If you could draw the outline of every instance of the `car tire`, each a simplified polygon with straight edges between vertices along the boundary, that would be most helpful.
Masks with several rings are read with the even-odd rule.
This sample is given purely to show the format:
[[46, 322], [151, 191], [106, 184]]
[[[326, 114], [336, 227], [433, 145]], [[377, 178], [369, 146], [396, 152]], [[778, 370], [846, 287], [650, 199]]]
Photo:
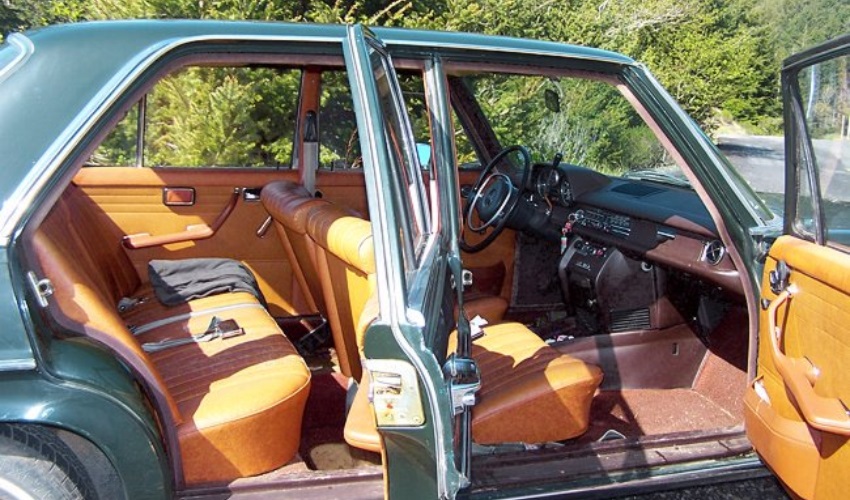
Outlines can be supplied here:
[[5, 424], [0, 426], [0, 498], [62, 500], [97, 499], [96, 491], [82, 464], [71, 449], [51, 431], [43, 427], [32, 425]]

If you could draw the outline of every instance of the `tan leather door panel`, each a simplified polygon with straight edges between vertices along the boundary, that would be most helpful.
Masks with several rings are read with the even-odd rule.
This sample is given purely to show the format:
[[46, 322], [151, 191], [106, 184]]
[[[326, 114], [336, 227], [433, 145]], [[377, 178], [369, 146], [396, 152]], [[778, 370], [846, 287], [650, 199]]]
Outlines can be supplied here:
[[[850, 255], [831, 248], [784, 235], [774, 243], [766, 263], [762, 297], [771, 303], [769, 307], [761, 307], [757, 377], [745, 395], [745, 417], [749, 438], [762, 458], [794, 493], [805, 498], [844, 498], [850, 490], [850, 418], [845, 405], [850, 404], [850, 370], [845, 363], [850, 359]], [[781, 260], [790, 268], [787, 291], [776, 293], [771, 290], [767, 273], [776, 269]]]
[[[259, 188], [274, 180], [297, 180], [297, 172], [268, 169], [176, 168], [91, 167], [82, 169], [73, 181], [99, 208], [104, 224], [113, 230], [117, 242], [129, 235], [147, 234], [152, 238], [194, 233], [201, 227], [212, 228], [232, 199], [235, 188]], [[175, 259], [205, 257], [228, 257], [243, 261], [254, 271], [273, 314], [295, 313], [292, 304], [294, 280], [282, 246], [273, 228], [260, 238], [256, 233], [268, 216], [260, 201], [247, 201], [240, 195], [231, 211], [211, 236], [195, 239], [188, 238], [169, 244], [125, 248], [139, 275], [146, 281], [148, 262], [153, 259]], [[193, 188], [195, 204], [168, 206], [164, 203], [164, 188]], [[147, 241], [144, 236], [137, 241]]]
[[[512, 290], [514, 274], [514, 263], [516, 247], [516, 232], [510, 229], [505, 229], [495, 241], [482, 251], [472, 254], [463, 252], [462, 256], [465, 268], [473, 271], [473, 290], [480, 285], [486, 288], [490, 285], [484, 282], [490, 280], [489, 275], [498, 278], [501, 266], [504, 265], [504, 276], [501, 286], [494, 292], [510, 301]], [[460, 186], [473, 186], [480, 175], [480, 171], [468, 170], [460, 170], [459, 175]], [[468, 242], [475, 243], [482, 240], [484, 236], [473, 234], [467, 234]], [[467, 229], [464, 234], [470, 233]]]

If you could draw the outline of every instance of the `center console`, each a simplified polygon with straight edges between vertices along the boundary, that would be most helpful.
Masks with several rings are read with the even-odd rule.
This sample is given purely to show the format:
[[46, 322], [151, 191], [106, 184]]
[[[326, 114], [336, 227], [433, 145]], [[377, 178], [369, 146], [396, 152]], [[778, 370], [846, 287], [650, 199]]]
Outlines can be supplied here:
[[[613, 243], [623, 239], [623, 248], [634, 248], [629, 240], [637, 226], [627, 217], [594, 210], [591, 215], [584, 211], [577, 211], [577, 217], [570, 217], [579, 230], [573, 236], [560, 261], [558, 270], [562, 291], [567, 304], [574, 309], [579, 324], [587, 334], [608, 333], [624, 331], [658, 329], [681, 323], [683, 319], [666, 297], [666, 272], [653, 264], [633, 257], [634, 253], [625, 254]], [[598, 239], [588, 235], [599, 233]]]

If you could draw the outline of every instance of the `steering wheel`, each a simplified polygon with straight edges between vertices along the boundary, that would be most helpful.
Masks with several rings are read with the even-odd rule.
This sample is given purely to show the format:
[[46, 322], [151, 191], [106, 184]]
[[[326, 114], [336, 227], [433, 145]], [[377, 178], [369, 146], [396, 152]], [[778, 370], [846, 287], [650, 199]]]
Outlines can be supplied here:
[[[484, 249], [495, 240], [505, 227], [508, 221], [515, 212], [523, 190], [528, 183], [531, 167], [531, 159], [527, 150], [522, 145], [514, 145], [503, 149], [486, 165], [467, 197], [468, 201], [463, 213], [463, 222], [465, 226], [460, 242], [461, 249], [469, 253], [475, 253]], [[509, 154], [519, 152], [522, 159], [522, 177], [520, 186], [516, 186], [509, 175], [501, 172], [497, 167]], [[491, 232], [482, 240], [473, 245], [466, 241], [466, 230], [482, 235], [488, 228], [492, 228]], [[472, 215], [476, 208], [480, 224], [474, 225], [472, 219]]]

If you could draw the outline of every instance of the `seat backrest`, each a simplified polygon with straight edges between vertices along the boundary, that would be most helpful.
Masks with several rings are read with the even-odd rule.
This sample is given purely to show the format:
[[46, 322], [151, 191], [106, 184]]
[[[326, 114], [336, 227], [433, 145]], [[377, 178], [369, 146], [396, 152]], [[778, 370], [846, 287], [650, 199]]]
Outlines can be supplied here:
[[45, 276], [51, 280], [54, 291], [49, 300], [50, 315], [62, 326], [97, 340], [111, 349], [143, 379], [161, 408], [169, 408], [176, 424], [180, 422], [179, 411], [159, 372], [129, 330], [118, 312], [117, 303], [122, 296], [130, 296], [138, 286], [139, 280], [131, 263], [113, 238], [107, 239], [95, 216], [72, 185], [63, 195], [36, 231], [30, 243], [31, 252]]
[[141, 281], [120, 240], [105, 227], [109, 222], [106, 215], [101, 213], [91, 200], [74, 185], [69, 185], [42, 225], [54, 228], [51, 235], [58, 242], [76, 251], [74, 256], [76, 265], [80, 267], [80, 271], [91, 279], [109, 302], [117, 305], [121, 298], [131, 296], [140, 286]]
[[317, 207], [329, 205], [328, 201], [310, 196], [309, 192], [301, 185], [287, 181], [276, 181], [265, 186], [262, 191], [261, 198], [263, 205], [272, 218], [299, 287], [309, 313], [319, 313], [327, 317], [327, 310], [317, 269], [315, 244], [307, 234], [307, 219], [310, 211]]
[[361, 377], [360, 353], [363, 345], [362, 332], [358, 325], [367, 302], [376, 291], [375, 270], [375, 261], [371, 223], [336, 205], [329, 204], [312, 209], [308, 217], [307, 232], [317, 246], [318, 270], [335, 345], [342, 373], [359, 381]]

